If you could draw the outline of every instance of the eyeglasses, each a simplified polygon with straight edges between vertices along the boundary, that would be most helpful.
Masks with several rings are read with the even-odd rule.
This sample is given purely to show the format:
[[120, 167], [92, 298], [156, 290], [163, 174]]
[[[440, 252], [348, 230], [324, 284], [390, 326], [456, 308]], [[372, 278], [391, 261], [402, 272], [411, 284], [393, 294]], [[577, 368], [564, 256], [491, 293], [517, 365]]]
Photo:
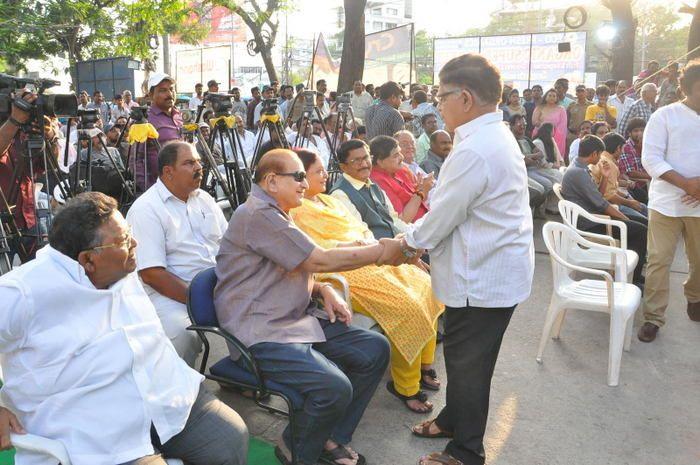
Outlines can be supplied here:
[[283, 173], [273, 173], [280, 176], [286, 176], [293, 177], [294, 181], [301, 183], [302, 182], [307, 179], [307, 173], [303, 171], [295, 171], [297, 172]]
[[131, 244], [133, 240], [132, 230], [129, 229], [124, 240], [115, 243], [97, 246], [85, 250], [98, 250], [115, 247], [116, 248], [126, 247], [128, 249]]
[[355, 166], [359, 166], [364, 163], [368, 162], [372, 159], [370, 155], [365, 155], [365, 156], [349, 160], [345, 163]]
[[441, 104], [445, 102], [447, 97], [454, 94], [461, 93], [463, 89], [455, 89], [453, 90], [444, 92], [440, 94], [437, 94], [436, 97]]

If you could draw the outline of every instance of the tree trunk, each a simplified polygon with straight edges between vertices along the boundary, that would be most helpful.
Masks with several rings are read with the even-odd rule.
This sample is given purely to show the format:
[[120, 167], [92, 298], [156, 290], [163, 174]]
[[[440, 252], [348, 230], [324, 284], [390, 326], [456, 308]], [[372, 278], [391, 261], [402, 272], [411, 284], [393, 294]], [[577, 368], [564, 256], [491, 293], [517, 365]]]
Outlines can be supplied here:
[[271, 49], [263, 44], [263, 40], [258, 41], [256, 40], [260, 51], [261, 57], [265, 66], [270, 82], [274, 81], [278, 81], [277, 72], [273, 62]]
[[631, 83], [634, 72], [634, 51], [636, 20], [632, 13], [631, 0], [608, 0], [605, 4], [610, 10], [612, 15], [613, 25], [617, 30], [617, 34], [612, 41], [612, 78], [618, 80], [626, 80]]
[[[689, 31], [688, 46], [688, 52], [690, 52], [694, 49], [700, 46], [700, 0], [698, 0], [695, 8], [693, 14], [693, 18], [690, 27]], [[697, 58], [700, 58], [700, 49], [698, 49], [688, 55], [689, 60]]]
[[343, 48], [339, 74], [338, 89], [338, 94], [352, 90], [354, 82], [362, 79], [364, 67], [365, 49], [365, 19], [364, 12], [367, 0], [344, 0], [345, 24], [343, 39]]

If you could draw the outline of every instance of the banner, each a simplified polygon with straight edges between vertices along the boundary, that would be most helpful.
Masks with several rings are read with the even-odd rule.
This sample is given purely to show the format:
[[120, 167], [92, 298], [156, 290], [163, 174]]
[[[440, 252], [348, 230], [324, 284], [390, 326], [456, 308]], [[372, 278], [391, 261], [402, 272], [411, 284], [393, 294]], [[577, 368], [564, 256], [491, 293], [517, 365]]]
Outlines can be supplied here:
[[311, 86], [315, 86], [315, 82], [321, 79], [325, 79], [329, 89], [337, 89], [340, 63], [331, 56], [322, 34], [320, 34], [317, 41], [312, 63], [312, 81]]
[[177, 91], [181, 93], [193, 93], [195, 84], [200, 83], [206, 85], [206, 81], [213, 79], [221, 83], [220, 89], [221, 93], [227, 91], [229, 86], [229, 64], [231, 57], [231, 46], [219, 46], [217, 47], [212, 47], [189, 50], [181, 50], [176, 52], [175, 78], [177, 83]]
[[363, 76], [363, 82], [380, 85], [388, 81], [393, 81], [401, 83], [407, 83], [412, 82], [412, 55], [411, 51], [413, 31], [413, 24], [408, 24], [400, 27], [365, 35], [365, 66]]
[[[208, 7], [207, 13], [203, 17], [191, 16], [192, 21], [207, 23], [210, 29], [208, 35], [198, 43], [202, 45], [211, 45], [241, 43], [245, 44], [247, 41], [247, 29], [239, 15], [233, 13], [227, 8], [223, 6], [216, 6], [212, 8]], [[171, 34], [169, 40], [171, 44], [183, 44], [177, 35]], [[201, 2], [194, 2], [194, 6], [201, 6]]]
[[480, 37], [460, 37], [458, 38], [438, 38], [434, 39], [434, 78], [433, 83], [437, 84], [439, 81], [438, 75], [443, 66], [451, 59], [466, 53], [478, 53], [480, 49]]
[[[586, 32], [570, 32], [568, 33], [550, 33], [454, 38], [440, 38], [434, 40], [434, 82], [438, 84], [438, 75], [441, 68], [452, 58], [467, 53], [481, 53], [498, 67], [504, 82], [512, 83], [516, 88], [523, 89], [539, 83], [545, 88], [551, 87], [556, 79], [566, 77], [572, 85], [584, 82], [586, 39]], [[569, 52], [559, 52], [558, 44], [568, 42], [571, 48]]]

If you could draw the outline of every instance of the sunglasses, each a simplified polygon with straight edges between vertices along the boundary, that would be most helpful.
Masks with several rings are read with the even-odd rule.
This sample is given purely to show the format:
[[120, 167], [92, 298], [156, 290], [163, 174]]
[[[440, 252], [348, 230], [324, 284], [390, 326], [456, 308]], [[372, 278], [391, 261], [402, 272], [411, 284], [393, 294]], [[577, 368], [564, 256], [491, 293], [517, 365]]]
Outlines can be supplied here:
[[295, 171], [297, 172], [283, 173], [275, 173], [276, 175], [293, 177], [294, 181], [301, 183], [302, 182], [307, 179], [307, 173], [303, 171]]

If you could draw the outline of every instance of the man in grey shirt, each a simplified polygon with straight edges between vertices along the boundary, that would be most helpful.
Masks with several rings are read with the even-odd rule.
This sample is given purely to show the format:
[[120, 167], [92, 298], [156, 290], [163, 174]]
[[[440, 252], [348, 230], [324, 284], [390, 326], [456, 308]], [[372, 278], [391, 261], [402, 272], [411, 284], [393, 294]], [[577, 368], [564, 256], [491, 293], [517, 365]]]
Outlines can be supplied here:
[[[634, 273], [634, 283], [643, 288], [644, 279], [641, 274], [646, 259], [647, 237], [647, 226], [631, 219], [615, 208], [604, 198], [601, 192], [601, 186], [596, 185], [588, 167], [597, 163], [600, 159], [600, 153], [605, 150], [605, 145], [601, 139], [593, 135], [588, 135], [581, 140], [578, 157], [567, 169], [563, 177], [561, 194], [564, 198], [578, 205], [588, 212], [594, 214], [603, 214], [617, 220], [623, 221], [627, 226], [628, 248], [635, 251], [640, 258]], [[580, 217], [577, 225], [579, 229], [602, 234], [606, 234], [605, 226]], [[606, 170], [611, 169], [604, 163], [601, 167], [604, 175], [602, 182], [606, 182]], [[619, 228], [613, 228], [613, 235], [619, 240]]]
[[[214, 293], [217, 317], [222, 326], [249, 347], [266, 379], [293, 386], [304, 399], [304, 406], [295, 412], [297, 427], [294, 439], [287, 427], [276, 455], [284, 462], [289, 462], [289, 452], [282, 449], [294, 443], [300, 465], [316, 464], [320, 458], [330, 462], [346, 459], [351, 463], [363, 463], [364, 459], [347, 446], [389, 362], [389, 344], [385, 337], [376, 333], [349, 326], [353, 314], [329, 284], [314, 281], [313, 273], [351, 270], [370, 264], [399, 264], [386, 258], [401, 255], [399, 239], [387, 238], [368, 246], [322, 249], [293, 224], [288, 214], [290, 209], [300, 205], [307, 185], [303, 163], [292, 151], [276, 148], [262, 157], [255, 173], [255, 184], [247, 201], [234, 212], [218, 252], [216, 273], [219, 280]], [[316, 298], [323, 300], [323, 309], [314, 302]]]
[[433, 173], [436, 180], [438, 179], [441, 167], [452, 149], [452, 140], [448, 132], [444, 130], [435, 130], [430, 136], [430, 148], [427, 153], [426, 158], [421, 164], [420, 167], [427, 173]]

